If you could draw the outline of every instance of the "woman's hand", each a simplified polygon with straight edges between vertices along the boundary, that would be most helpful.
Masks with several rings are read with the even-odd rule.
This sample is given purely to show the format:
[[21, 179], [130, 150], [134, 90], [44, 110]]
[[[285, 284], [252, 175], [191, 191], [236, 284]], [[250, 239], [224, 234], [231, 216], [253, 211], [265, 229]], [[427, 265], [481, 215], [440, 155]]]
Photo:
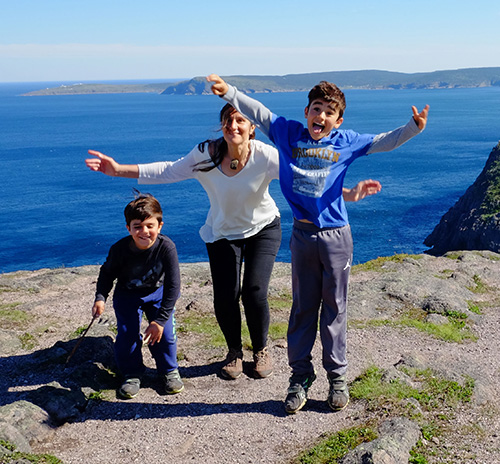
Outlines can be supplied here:
[[97, 158], [90, 158], [85, 160], [86, 165], [93, 171], [101, 172], [109, 176], [115, 177], [138, 178], [139, 176], [139, 170], [138, 165], [123, 165], [116, 162], [113, 158], [103, 154], [103, 153], [93, 150], [88, 150], [89, 154], [94, 156]]

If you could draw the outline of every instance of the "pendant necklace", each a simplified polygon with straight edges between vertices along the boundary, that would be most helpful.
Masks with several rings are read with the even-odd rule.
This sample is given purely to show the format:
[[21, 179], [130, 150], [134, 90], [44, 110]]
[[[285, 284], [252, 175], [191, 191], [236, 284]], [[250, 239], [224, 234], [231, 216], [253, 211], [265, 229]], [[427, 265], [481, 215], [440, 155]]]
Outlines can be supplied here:
[[235, 158], [231, 160], [230, 165], [230, 169], [235, 170], [238, 168], [239, 160]]

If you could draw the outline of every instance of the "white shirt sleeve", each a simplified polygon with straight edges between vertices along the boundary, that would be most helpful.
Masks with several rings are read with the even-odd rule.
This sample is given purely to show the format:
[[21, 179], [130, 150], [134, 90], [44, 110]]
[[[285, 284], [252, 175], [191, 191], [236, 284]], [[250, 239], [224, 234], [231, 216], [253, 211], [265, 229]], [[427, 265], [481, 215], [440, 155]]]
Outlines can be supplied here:
[[[152, 184], [173, 183], [188, 179], [194, 178], [196, 173], [193, 169], [195, 164], [198, 162], [197, 155], [201, 154], [196, 146], [187, 156], [174, 161], [167, 161], [144, 164], [138, 164], [139, 170], [138, 184]], [[208, 152], [206, 157], [209, 157]]]

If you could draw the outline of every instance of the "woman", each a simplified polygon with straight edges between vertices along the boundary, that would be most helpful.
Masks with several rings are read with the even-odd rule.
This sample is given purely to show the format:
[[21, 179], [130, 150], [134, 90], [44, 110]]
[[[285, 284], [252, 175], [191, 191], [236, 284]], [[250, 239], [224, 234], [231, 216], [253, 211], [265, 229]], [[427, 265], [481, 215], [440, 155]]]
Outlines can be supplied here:
[[[241, 297], [252, 344], [254, 365], [253, 371], [255, 378], [264, 378], [272, 374], [272, 361], [267, 348], [267, 338], [270, 318], [267, 297], [269, 283], [273, 266], [281, 241], [281, 232], [279, 211], [268, 190], [269, 182], [279, 177], [278, 154], [275, 148], [255, 139], [255, 126], [228, 104], [222, 108], [220, 115], [223, 137], [216, 140], [206, 140], [193, 149], [187, 156], [176, 161], [134, 165], [121, 165], [112, 158], [93, 150], [88, 152], [96, 158], [87, 159], [86, 164], [92, 170], [111, 176], [138, 178], [141, 184], [171, 183], [193, 178], [198, 180], [209, 196], [210, 208], [204, 225], [200, 230], [200, 236], [205, 241], [208, 253], [213, 285], [215, 314], [228, 346], [228, 353], [220, 374], [227, 379], [237, 379], [243, 371], [243, 357], [241, 335], [241, 316], [239, 302]], [[380, 190], [380, 183], [371, 180], [361, 182], [353, 189], [344, 191], [344, 198], [348, 201], [357, 201]], [[245, 261], [245, 271], [242, 279], [242, 266]]]

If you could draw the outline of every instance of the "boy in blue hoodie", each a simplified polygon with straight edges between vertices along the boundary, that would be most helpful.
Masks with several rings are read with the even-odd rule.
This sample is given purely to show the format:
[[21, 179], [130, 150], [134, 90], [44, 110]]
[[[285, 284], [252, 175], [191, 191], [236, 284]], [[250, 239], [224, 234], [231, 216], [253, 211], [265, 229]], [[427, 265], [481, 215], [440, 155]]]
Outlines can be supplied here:
[[429, 105], [420, 112], [413, 106], [413, 116], [406, 125], [392, 131], [380, 134], [359, 134], [351, 130], [340, 130], [346, 105], [344, 93], [334, 84], [323, 81], [310, 90], [304, 114], [308, 125], [275, 115], [261, 103], [245, 95], [216, 75], [212, 74], [206, 78], [212, 85], [213, 93], [223, 98], [263, 131], [277, 147], [280, 156], [279, 177], [281, 189], [293, 212], [294, 222], [290, 244], [291, 253], [293, 301], [288, 328], [288, 357], [292, 373], [285, 403], [286, 413], [295, 413], [305, 405], [309, 388], [316, 377], [311, 352], [315, 341], [319, 318], [320, 333], [323, 351], [322, 360], [330, 385], [327, 401], [333, 411], [343, 410], [349, 401], [346, 377], [347, 362], [346, 357], [347, 295], [349, 274], [352, 262], [353, 243], [342, 191], [346, 170], [355, 159], [368, 154], [393, 150], [421, 132], [426, 127]]

